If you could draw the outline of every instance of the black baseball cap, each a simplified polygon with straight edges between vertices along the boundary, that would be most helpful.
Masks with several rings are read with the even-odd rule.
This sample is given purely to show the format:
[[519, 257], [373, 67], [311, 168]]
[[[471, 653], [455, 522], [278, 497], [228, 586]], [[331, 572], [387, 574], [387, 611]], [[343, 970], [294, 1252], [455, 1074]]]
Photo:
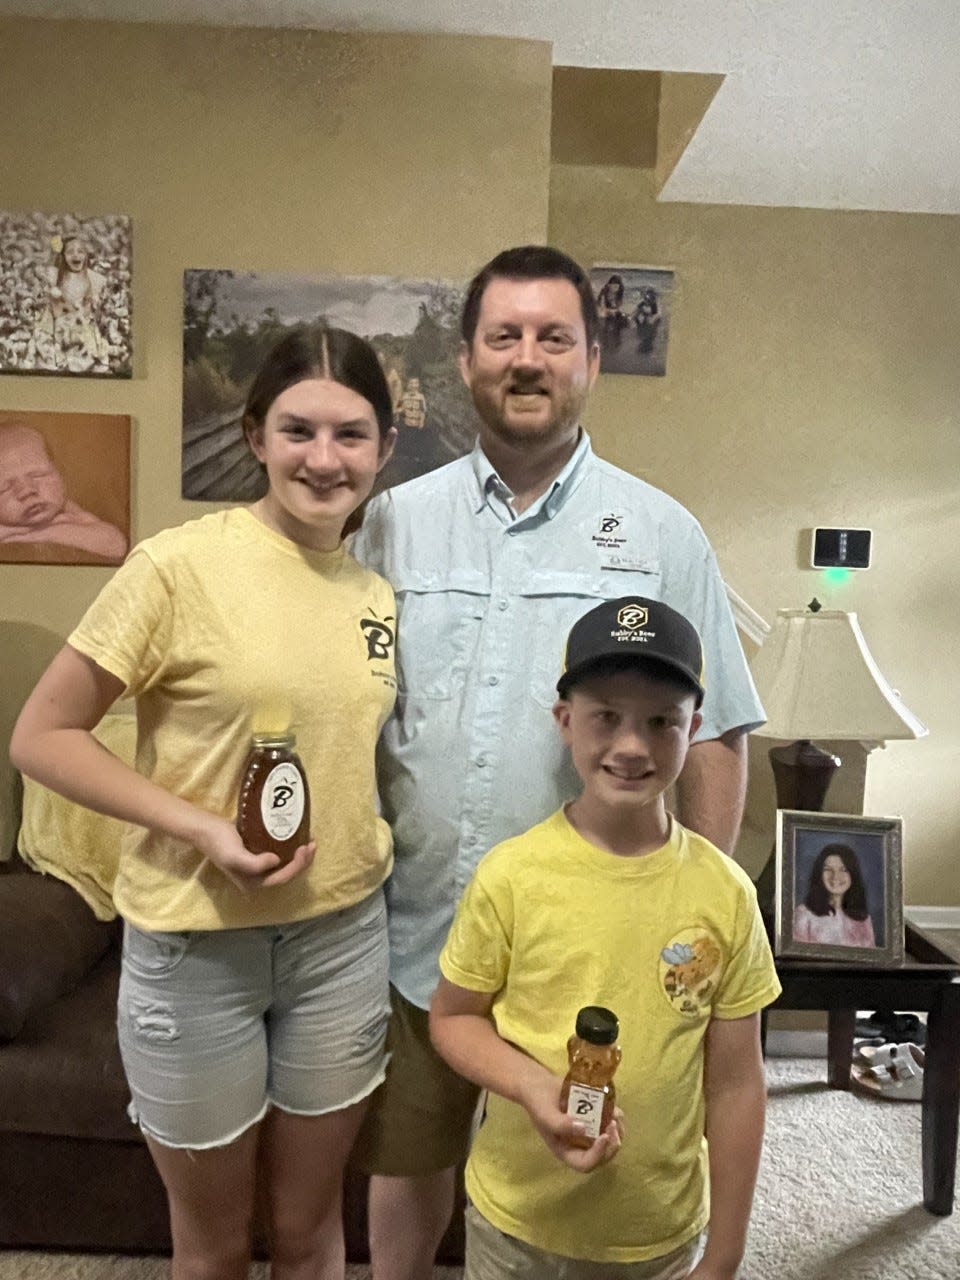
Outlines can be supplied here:
[[685, 617], [663, 602], [638, 596], [628, 596], [602, 603], [585, 614], [573, 625], [567, 640], [563, 672], [556, 686], [560, 697], [566, 697], [571, 687], [604, 660], [611, 658], [634, 660], [639, 664], [650, 662], [669, 669], [696, 691], [698, 708], [704, 696], [704, 663], [702, 645], [697, 631]]

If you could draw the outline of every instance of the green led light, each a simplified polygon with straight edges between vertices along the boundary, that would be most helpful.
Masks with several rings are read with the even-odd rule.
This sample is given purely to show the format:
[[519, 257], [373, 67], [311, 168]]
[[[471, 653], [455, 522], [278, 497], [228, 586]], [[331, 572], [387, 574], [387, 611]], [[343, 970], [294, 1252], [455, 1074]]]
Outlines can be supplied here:
[[826, 583], [832, 586], [842, 585], [851, 577], [851, 571], [842, 567], [831, 567], [824, 570], [823, 576]]

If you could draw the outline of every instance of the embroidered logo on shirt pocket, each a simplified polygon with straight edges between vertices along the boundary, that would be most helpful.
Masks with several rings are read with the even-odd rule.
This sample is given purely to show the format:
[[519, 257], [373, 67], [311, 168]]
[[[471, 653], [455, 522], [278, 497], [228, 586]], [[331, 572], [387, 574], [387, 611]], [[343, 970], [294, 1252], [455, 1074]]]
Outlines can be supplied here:
[[684, 1017], [693, 1019], [709, 1015], [722, 974], [722, 950], [715, 936], [702, 925], [679, 931], [661, 951], [659, 959], [659, 972], [660, 986], [672, 1008]]

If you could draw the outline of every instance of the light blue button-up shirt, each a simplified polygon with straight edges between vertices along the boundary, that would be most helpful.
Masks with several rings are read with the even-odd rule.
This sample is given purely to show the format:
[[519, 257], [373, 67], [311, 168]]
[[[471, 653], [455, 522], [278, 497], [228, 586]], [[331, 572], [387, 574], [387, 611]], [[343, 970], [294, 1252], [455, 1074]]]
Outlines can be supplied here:
[[351, 549], [357, 558], [386, 577], [395, 588], [398, 610], [398, 706], [381, 734], [379, 776], [384, 815], [394, 829], [395, 865], [387, 887], [392, 982], [407, 999], [425, 1009], [439, 976], [437, 960], [460, 895], [480, 857], [495, 844], [537, 823], [578, 792], [579, 783], [551, 716], [566, 638], [572, 623], [601, 600], [634, 594], [665, 600], [693, 622], [704, 640], [706, 693], [700, 739], [714, 738], [736, 726], [754, 727], [763, 720], [712, 551], [695, 518], [666, 494], [597, 458], [583, 432], [577, 450], [544, 495], [518, 517], [510, 506], [512, 495], [480, 448], [444, 467], [379, 495], [370, 504]]

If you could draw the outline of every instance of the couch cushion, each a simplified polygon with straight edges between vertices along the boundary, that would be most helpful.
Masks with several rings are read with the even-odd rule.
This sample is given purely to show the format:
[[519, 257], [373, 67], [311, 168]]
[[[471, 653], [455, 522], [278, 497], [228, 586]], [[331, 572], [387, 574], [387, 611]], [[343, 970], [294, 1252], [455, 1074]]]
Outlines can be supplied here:
[[0, 658], [4, 676], [0, 683], [0, 822], [0, 861], [9, 860], [13, 854], [20, 817], [21, 794], [20, 775], [9, 760], [7, 748], [13, 728], [24, 701], [53, 657], [63, 645], [63, 638], [41, 626], [21, 621], [0, 621]]
[[[23, 778], [22, 821], [17, 842], [18, 851], [29, 866], [63, 880], [77, 891], [99, 919], [108, 920], [116, 916], [111, 896], [120, 854], [120, 842], [126, 824], [68, 800], [29, 778]], [[136, 723], [132, 702], [126, 702], [109, 711], [93, 731], [100, 743], [126, 763], [132, 764], [135, 756]]]
[[28, 1132], [58, 1136], [108, 1140], [139, 1140], [139, 1131], [125, 1114], [129, 1096], [118, 1050], [115, 1025], [119, 969], [117, 951], [112, 948], [76, 990], [47, 1006], [30, 1018], [16, 1040], [0, 1046], [0, 1132]]
[[52, 878], [24, 871], [0, 875], [0, 1040], [16, 1037], [32, 1014], [74, 989], [107, 949], [116, 930], [97, 920], [87, 905], [70, 886]]

